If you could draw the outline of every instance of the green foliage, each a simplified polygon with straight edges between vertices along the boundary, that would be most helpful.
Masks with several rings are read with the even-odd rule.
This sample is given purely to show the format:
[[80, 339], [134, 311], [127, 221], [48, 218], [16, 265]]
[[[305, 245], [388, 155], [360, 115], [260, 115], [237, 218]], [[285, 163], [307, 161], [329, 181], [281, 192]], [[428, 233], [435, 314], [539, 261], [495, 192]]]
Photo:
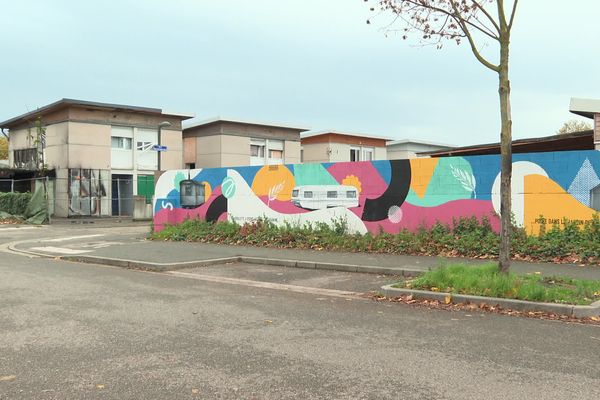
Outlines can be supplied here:
[[6, 137], [2, 136], [0, 136], [0, 160], [4, 160], [8, 159], [8, 141]]
[[[336, 251], [423, 255], [453, 257], [467, 257], [489, 259], [497, 258], [500, 241], [499, 235], [494, 231], [488, 218], [471, 217], [455, 219], [451, 225], [436, 223], [432, 226], [419, 228], [415, 233], [404, 229], [395, 235], [381, 231], [376, 234], [369, 233], [365, 235], [349, 234], [347, 221], [341, 220], [333, 221], [331, 225], [320, 223], [297, 225], [285, 224], [280, 227], [263, 217], [241, 226], [229, 222], [209, 223], [198, 220], [188, 220], [181, 224], [167, 227], [160, 232], [152, 234], [153, 239], [166, 240], [195, 241], [217, 243]], [[542, 226], [540, 236], [528, 236], [522, 228], [513, 228], [511, 235], [511, 246], [513, 250], [513, 258], [531, 261], [540, 261], [600, 264], [600, 220], [597, 215], [583, 225], [577, 225], [573, 222], [567, 221], [549, 228]]]
[[13, 215], [24, 215], [27, 207], [31, 199], [31, 193], [0, 193], [0, 211]]
[[506, 274], [499, 272], [497, 265], [493, 264], [482, 266], [469, 266], [461, 264], [440, 267], [412, 280], [397, 284], [396, 287], [409, 287], [414, 289], [431, 290], [452, 293], [545, 302], [572, 304], [589, 304], [600, 299], [600, 281], [578, 280], [565, 277], [543, 277], [537, 274], [518, 276], [512, 273]]

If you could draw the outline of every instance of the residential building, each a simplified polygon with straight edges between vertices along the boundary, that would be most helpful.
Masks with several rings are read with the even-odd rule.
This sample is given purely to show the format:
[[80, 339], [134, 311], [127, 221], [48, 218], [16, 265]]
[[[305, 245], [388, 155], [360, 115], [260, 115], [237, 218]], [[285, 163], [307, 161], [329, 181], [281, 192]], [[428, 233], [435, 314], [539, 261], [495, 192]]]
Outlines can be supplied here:
[[419, 157], [419, 153], [431, 151], [448, 150], [452, 149], [455, 146], [440, 143], [408, 139], [404, 139], [400, 140], [392, 141], [386, 143], [387, 151], [387, 158], [391, 160], [394, 159], [410, 159]]
[[592, 119], [593, 129], [593, 142], [596, 150], [600, 150], [600, 99], [592, 99], [572, 98], [570, 104], [570, 112], [587, 118]]
[[302, 135], [302, 162], [310, 163], [382, 160], [387, 159], [386, 142], [392, 139], [386, 137], [366, 134], [350, 133], [330, 130], [304, 132]]
[[291, 164], [300, 162], [300, 133], [309, 130], [306, 128], [277, 124], [248, 121], [218, 117], [189, 124], [183, 128], [183, 160], [186, 168], [202, 168], [244, 166], [246, 165]]
[[[182, 167], [182, 121], [193, 116], [183, 114], [164, 112], [160, 109], [68, 99], [64, 99], [0, 123], [0, 128], [9, 129], [9, 163], [12, 168], [27, 169], [38, 169], [42, 167], [54, 171], [54, 216], [89, 216], [132, 215], [134, 195], [142, 195], [150, 199], [154, 192], [154, 175], [157, 170], [177, 169]], [[158, 143], [167, 151], [157, 152], [155, 147]]]

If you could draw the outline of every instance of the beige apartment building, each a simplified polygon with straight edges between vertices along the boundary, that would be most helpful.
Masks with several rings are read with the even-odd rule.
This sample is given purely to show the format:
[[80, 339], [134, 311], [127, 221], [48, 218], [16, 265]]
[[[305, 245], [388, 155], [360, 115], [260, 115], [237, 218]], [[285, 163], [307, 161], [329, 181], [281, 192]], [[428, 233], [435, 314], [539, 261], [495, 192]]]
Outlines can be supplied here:
[[[9, 164], [11, 168], [26, 169], [40, 169], [43, 163], [47, 169], [54, 172], [55, 178], [52, 190], [54, 198], [54, 215], [62, 217], [73, 216], [93, 216], [132, 215], [133, 195], [142, 195], [150, 199], [154, 192], [154, 175], [157, 170], [182, 168], [182, 121], [191, 118], [191, 115], [164, 112], [160, 109], [67, 99], [63, 99], [0, 123], [0, 127], [9, 130]], [[38, 125], [44, 128], [46, 135], [41, 135]], [[161, 145], [165, 151], [157, 151], [156, 145]]]
[[300, 162], [300, 133], [309, 130], [305, 128], [275, 124], [246, 121], [218, 117], [190, 124], [183, 128], [183, 160], [186, 168], [207, 168], [278, 164], [291, 164]]
[[301, 139], [302, 149], [302, 162], [307, 163], [338, 162], [358, 161], [387, 160], [386, 142], [391, 139], [381, 136], [343, 132], [331, 130], [304, 132]]

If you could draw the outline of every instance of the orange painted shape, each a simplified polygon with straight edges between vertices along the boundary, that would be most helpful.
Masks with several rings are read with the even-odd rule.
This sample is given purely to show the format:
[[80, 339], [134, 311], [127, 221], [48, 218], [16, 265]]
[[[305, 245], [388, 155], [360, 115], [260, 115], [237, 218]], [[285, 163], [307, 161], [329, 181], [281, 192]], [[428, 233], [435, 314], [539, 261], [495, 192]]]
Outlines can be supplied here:
[[295, 185], [295, 180], [293, 175], [289, 169], [283, 165], [268, 165], [261, 168], [256, 174], [251, 187], [254, 193], [259, 196], [269, 196], [273, 200], [287, 201], [291, 200], [292, 191]]
[[542, 215], [546, 222], [546, 229], [551, 229], [555, 220], [561, 225], [564, 218], [583, 225], [584, 222], [591, 220], [596, 211], [582, 204], [568, 193], [559, 185], [549, 178], [539, 175], [529, 175], [524, 177], [524, 226], [528, 234], [538, 235], [542, 222], [540, 218]]
[[429, 184], [439, 161], [439, 158], [424, 158], [422, 159], [410, 159], [411, 171], [411, 182], [410, 187], [419, 198], [423, 198], [425, 195]]
[[356, 187], [359, 193], [362, 193], [362, 184], [358, 177], [354, 175], [347, 175], [342, 181], [342, 185], [345, 185], [352, 186]]

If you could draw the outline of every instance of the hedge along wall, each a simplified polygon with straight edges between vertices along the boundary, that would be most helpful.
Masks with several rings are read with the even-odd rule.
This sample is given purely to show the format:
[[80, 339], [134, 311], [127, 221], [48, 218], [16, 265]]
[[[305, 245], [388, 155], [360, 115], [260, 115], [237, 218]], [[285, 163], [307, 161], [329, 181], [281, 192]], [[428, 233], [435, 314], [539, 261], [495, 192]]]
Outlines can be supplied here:
[[27, 207], [31, 199], [31, 193], [0, 193], [0, 211], [8, 213], [14, 215], [24, 215]]
[[[474, 216], [489, 219], [494, 229], [499, 230], [500, 190], [500, 155], [358, 162], [259, 166], [166, 171], [157, 182], [154, 204], [154, 222], [156, 230], [161, 230], [164, 224], [176, 224], [190, 218], [199, 218], [211, 221], [229, 220], [241, 223], [255, 220], [260, 217], [279, 223], [302, 224], [308, 222], [331, 222], [336, 219], [345, 219], [352, 231], [361, 233], [386, 231], [394, 234], [403, 229], [415, 230], [422, 226], [430, 226], [436, 222], [451, 223], [454, 218]], [[592, 219], [600, 202], [600, 151], [573, 151], [543, 153], [517, 154], [513, 156], [513, 174], [512, 197], [514, 220], [531, 234], [537, 234], [541, 224], [562, 224], [565, 219], [581, 224]], [[179, 191], [191, 182], [204, 189], [205, 201], [188, 207], [185, 193]], [[325, 198], [323, 202], [310, 204], [302, 194], [307, 191]], [[348, 188], [356, 189], [358, 201], [343, 198]], [[336, 192], [337, 198], [326, 199], [327, 192]], [[292, 194], [297, 190], [301, 197], [292, 199]]]

